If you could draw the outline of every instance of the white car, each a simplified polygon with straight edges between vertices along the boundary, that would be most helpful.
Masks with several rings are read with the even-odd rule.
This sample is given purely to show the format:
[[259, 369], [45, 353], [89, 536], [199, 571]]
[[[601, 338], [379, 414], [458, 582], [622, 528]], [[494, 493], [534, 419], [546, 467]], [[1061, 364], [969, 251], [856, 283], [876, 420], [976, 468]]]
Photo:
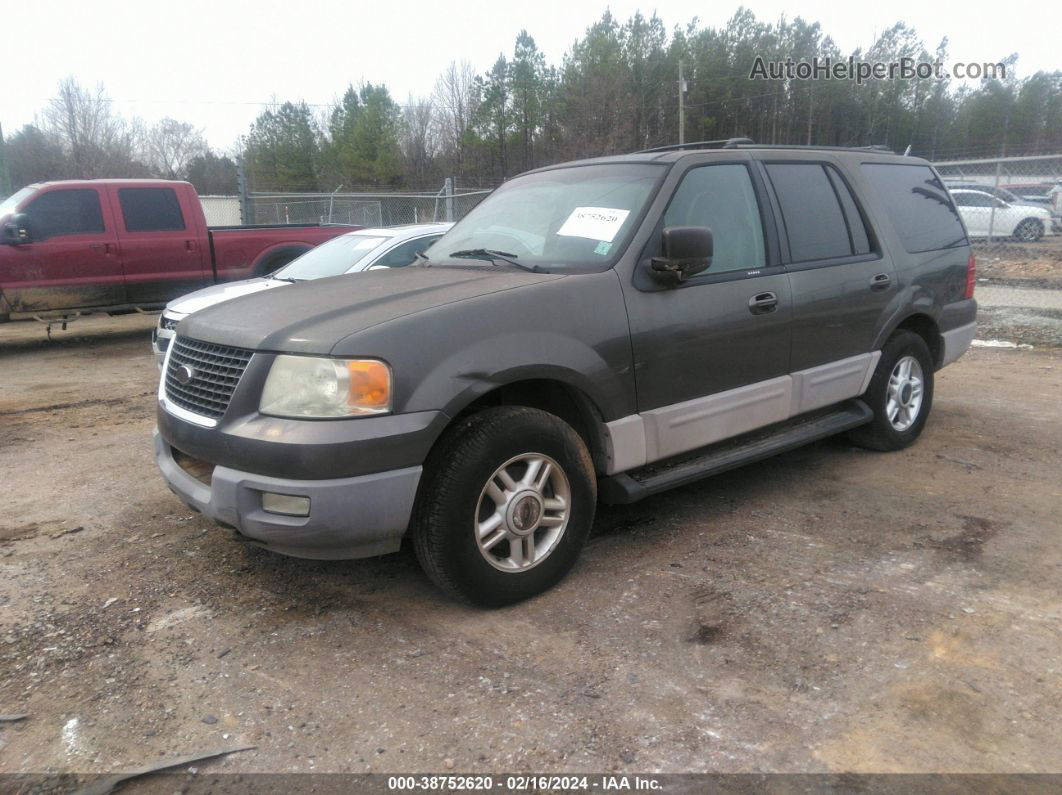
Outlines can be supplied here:
[[1035, 241], [1047, 234], [1053, 234], [1051, 213], [1048, 209], [1029, 205], [1010, 204], [984, 191], [968, 189], [952, 189], [950, 193], [967, 228], [969, 235], [974, 238], [993, 237], [1011, 237], [1023, 241]]
[[152, 347], [160, 369], [179, 322], [192, 313], [234, 298], [307, 280], [386, 267], [403, 267], [414, 262], [418, 253], [423, 252], [452, 227], [453, 223], [427, 223], [392, 227], [363, 229], [333, 238], [292, 261], [274, 273], [261, 277], [215, 285], [198, 290], [171, 301], [167, 304], [152, 335]]

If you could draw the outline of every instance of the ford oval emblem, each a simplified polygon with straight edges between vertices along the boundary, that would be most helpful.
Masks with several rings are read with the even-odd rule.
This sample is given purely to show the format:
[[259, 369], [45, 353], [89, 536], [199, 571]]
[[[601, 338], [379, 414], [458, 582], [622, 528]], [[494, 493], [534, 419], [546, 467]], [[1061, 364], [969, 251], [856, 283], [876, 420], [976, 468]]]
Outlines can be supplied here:
[[174, 371], [174, 376], [177, 382], [182, 385], [187, 384], [195, 377], [196, 373], [194, 369], [186, 365], [182, 365]]

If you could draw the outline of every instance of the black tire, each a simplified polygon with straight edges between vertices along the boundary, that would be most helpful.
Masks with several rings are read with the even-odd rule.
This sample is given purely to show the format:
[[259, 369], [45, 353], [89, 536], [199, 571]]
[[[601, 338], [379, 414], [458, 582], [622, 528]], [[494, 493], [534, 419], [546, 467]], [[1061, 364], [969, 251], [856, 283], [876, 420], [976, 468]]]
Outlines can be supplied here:
[[[582, 549], [591, 528], [596, 507], [596, 479], [592, 459], [581, 437], [566, 423], [552, 414], [533, 408], [513, 406], [486, 409], [463, 420], [447, 432], [429, 456], [411, 524], [412, 541], [419, 563], [432, 581], [450, 595], [483, 606], [500, 606], [521, 601], [549, 589], [571, 569]], [[529, 569], [504, 572], [488, 561], [488, 555], [510, 550], [508, 539], [501, 541], [492, 554], [481, 550], [477, 538], [485, 487], [506, 463], [529, 453], [549, 458], [561, 468], [569, 490], [567, 522], [551, 548]], [[531, 545], [546, 532], [544, 528], [531, 532]]]
[[1034, 218], [1026, 218], [1018, 224], [1014, 232], [1015, 239], [1026, 242], [1032, 242], [1040, 240], [1044, 234], [1044, 225], [1038, 220]]
[[[934, 361], [925, 340], [917, 334], [906, 330], [901, 330], [894, 333], [883, 347], [882, 354], [869, 386], [862, 398], [875, 413], [872, 422], [848, 432], [848, 438], [858, 446], [879, 451], [893, 451], [902, 449], [912, 444], [920, 435], [931, 411], [934, 385]], [[887, 408], [889, 400], [889, 382], [895, 367], [906, 357], [914, 357], [921, 369], [922, 394], [920, 406], [909, 427], [899, 430], [889, 418]]]

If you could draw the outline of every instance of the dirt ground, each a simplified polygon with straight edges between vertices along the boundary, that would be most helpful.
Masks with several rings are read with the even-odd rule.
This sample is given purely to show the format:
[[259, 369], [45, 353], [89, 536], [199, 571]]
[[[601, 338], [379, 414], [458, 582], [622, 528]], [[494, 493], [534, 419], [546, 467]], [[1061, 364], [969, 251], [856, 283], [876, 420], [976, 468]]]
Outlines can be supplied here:
[[1022, 242], [1011, 240], [975, 241], [974, 246], [978, 275], [996, 284], [1054, 289], [1062, 288], [1062, 235], [1052, 234], [1034, 242]]
[[1062, 772], [1062, 502], [1062, 351], [977, 349], [939, 374], [932, 420], [917, 446], [896, 454], [873, 454], [833, 439], [626, 508], [601, 508], [590, 544], [571, 577], [542, 597], [505, 610], [483, 611], [450, 602], [428, 584], [408, 551], [375, 560], [319, 563], [285, 558], [241, 544], [176, 501], [155, 471], [150, 440], [157, 374], [147, 343], [152, 317], [84, 320], [50, 344], [36, 323], [0, 326], [0, 714], [28, 713], [26, 720], [0, 723], [0, 771], [109, 771], [228, 745], [257, 748], [200, 767], [209, 771], [498, 772], [875, 771]]

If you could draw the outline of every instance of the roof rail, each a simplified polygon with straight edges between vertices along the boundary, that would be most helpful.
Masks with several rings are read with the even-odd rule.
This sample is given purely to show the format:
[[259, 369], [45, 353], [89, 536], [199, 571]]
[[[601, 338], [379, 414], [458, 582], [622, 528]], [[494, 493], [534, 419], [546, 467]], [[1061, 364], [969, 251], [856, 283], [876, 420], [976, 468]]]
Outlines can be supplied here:
[[749, 145], [755, 143], [749, 138], [735, 137], [733, 138], [691, 142], [661, 146], [637, 151], [638, 154], [646, 153], [672, 151], [687, 149], [730, 148], [735, 148], [739, 145]]
[[814, 145], [784, 144], [760, 144], [736, 142], [728, 148], [784, 149], [811, 150], [844, 151], [879, 151], [894, 154], [896, 153], [887, 145], [878, 144], [863, 146]]

